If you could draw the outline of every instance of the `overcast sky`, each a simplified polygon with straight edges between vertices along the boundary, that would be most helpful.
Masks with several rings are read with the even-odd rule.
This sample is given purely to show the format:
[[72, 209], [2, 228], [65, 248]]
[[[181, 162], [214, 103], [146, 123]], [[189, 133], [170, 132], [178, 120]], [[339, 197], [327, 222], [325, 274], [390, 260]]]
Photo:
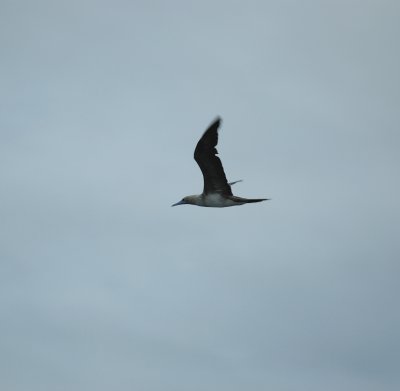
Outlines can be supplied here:
[[[110, 390], [171, 391], [396, 391], [400, 389], [399, 236], [400, 98], [400, 3], [394, 0], [270, 1], [0, 0], [0, 389], [8, 391], [106, 391]], [[218, 148], [229, 180], [245, 179], [234, 187], [235, 194], [246, 197], [270, 197], [272, 201], [233, 208], [169, 207], [186, 195], [202, 193], [202, 175], [193, 158], [193, 148], [204, 130], [218, 114], [223, 118]]]

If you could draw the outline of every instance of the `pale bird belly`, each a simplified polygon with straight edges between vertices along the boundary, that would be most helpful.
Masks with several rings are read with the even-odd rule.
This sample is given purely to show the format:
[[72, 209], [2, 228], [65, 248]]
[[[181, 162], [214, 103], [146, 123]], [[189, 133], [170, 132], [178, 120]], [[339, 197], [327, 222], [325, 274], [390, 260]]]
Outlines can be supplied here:
[[233, 201], [220, 195], [221, 194], [207, 194], [203, 199], [203, 206], [208, 207], [226, 207], [239, 205], [239, 203]]

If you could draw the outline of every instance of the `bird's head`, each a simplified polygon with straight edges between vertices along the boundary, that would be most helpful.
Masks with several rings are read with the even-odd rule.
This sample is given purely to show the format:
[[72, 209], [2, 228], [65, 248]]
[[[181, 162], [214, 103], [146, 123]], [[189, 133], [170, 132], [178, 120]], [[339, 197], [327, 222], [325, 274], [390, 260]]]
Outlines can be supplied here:
[[170, 206], [175, 206], [189, 204], [197, 205], [196, 200], [198, 196], [186, 196], [182, 198], [182, 200]]

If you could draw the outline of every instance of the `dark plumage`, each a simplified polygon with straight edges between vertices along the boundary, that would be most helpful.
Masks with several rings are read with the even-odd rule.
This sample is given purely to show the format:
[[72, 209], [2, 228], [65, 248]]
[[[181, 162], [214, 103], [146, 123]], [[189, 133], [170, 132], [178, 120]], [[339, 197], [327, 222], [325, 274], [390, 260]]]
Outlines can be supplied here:
[[204, 186], [202, 195], [194, 195], [185, 197], [180, 201], [172, 206], [184, 204], [190, 204], [208, 207], [224, 207], [240, 205], [247, 203], [253, 203], [263, 201], [268, 199], [250, 199], [234, 196], [231, 189], [231, 185], [237, 182], [228, 183], [220, 158], [217, 156], [218, 152], [216, 148], [218, 141], [218, 129], [222, 120], [218, 117], [207, 129], [196, 145], [194, 153], [194, 158], [198, 164], [202, 172], [204, 180]]
[[203, 194], [207, 194], [215, 192], [229, 196], [233, 195], [232, 192], [231, 187], [228, 183], [220, 158], [217, 156], [218, 152], [216, 148], [215, 148], [218, 142], [218, 129], [222, 120], [218, 117], [209, 127], [198, 142], [194, 152], [194, 158], [198, 164], [203, 174], [204, 180], [204, 185]]

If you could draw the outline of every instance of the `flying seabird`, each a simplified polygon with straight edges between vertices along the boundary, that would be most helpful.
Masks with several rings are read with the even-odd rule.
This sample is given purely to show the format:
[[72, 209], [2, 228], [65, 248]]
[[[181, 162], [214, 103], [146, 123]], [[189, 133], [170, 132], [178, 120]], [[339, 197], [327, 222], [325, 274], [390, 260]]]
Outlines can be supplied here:
[[189, 204], [206, 207], [226, 207], [240, 205], [250, 203], [260, 202], [269, 199], [250, 199], [234, 196], [231, 189], [231, 185], [241, 181], [237, 181], [228, 183], [220, 158], [217, 156], [218, 152], [216, 148], [218, 141], [218, 129], [222, 120], [218, 117], [207, 129], [198, 142], [194, 152], [194, 157], [202, 172], [204, 179], [204, 186], [203, 193], [199, 195], [192, 195], [184, 197], [182, 200], [172, 205], [173, 206]]

